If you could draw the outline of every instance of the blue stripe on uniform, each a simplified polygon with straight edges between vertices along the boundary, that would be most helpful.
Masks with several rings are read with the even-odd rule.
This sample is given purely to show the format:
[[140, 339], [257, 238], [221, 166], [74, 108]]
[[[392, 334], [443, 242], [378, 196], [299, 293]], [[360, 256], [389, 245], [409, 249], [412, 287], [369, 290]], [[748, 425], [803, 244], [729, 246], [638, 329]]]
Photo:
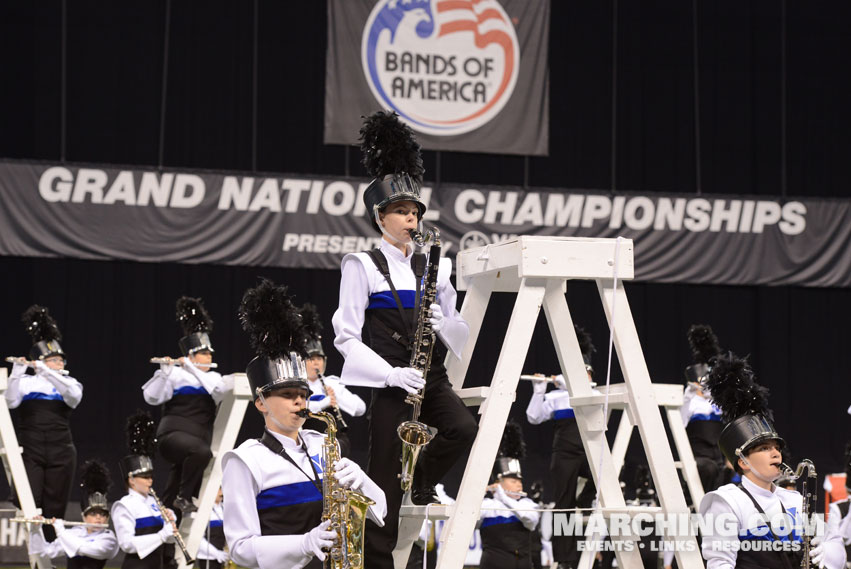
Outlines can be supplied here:
[[159, 525], [163, 525], [164, 521], [162, 517], [158, 516], [150, 516], [148, 517], [140, 518], [136, 518], [135, 522], [135, 526], [136, 530]]
[[33, 400], [63, 400], [62, 395], [57, 392], [51, 393], [50, 394], [39, 392], [32, 392], [23, 396], [22, 401]]
[[[395, 299], [391, 291], [384, 291], [370, 295], [368, 309], [379, 309], [396, 308], [397, 306]], [[412, 290], [397, 290], [403, 308], [414, 308], [416, 292]]]
[[184, 386], [174, 390], [173, 395], [208, 395], [208, 393], [204, 387]]
[[721, 415], [713, 412], [709, 414], [696, 414], [691, 417], [690, 421], [714, 421], [721, 422]]
[[566, 409], [555, 410], [553, 416], [556, 420], [560, 419], [575, 418], [575, 412], [571, 407]]
[[309, 481], [288, 484], [267, 489], [260, 492], [256, 497], [257, 509], [262, 510], [271, 508], [289, 506], [316, 501], [322, 501], [322, 495], [313, 483]]
[[520, 522], [519, 518], [513, 515], [509, 516], [488, 517], [483, 519], [481, 524], [481, 528], [489, 527], [493, 525], [513, 523]]
[[312, 401], [317, 401], [321, 400], [325, 398], [325, 394], [314, 394], [310, 396], [309, 400]]
[[216, 527], [222, 527], [223, 525], [223, 520], [211, 520], [209, 523], [209, 527], [213, 528]]

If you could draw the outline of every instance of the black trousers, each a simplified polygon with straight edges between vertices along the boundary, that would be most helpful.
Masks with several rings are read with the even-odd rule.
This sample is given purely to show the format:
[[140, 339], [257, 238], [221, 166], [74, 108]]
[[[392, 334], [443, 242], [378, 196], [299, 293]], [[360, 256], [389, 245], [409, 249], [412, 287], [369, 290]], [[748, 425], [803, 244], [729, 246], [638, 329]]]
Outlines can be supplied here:
[[[595, 493], [595, 488], [585, 454], [554, 453], [551, 460], [551, 471], [554, 495], [555, 509], [569, 509], [577, 507], [590, 507]], [[580, 554], [577, 548], [578, 537], [574, 536], [558, 536], [552, 535], [553, 557], [555, 561], [573, 567], [577, 566]], [[580, 475], [588, 479], [580, 497], [576, 495], [578, 483], [578, 479]]]
[[163, 504], [168, 507], [172, 507], [174, 500], [179, 496], [189, 500], [199, 492], [204, 472], [212, 456], [210, 441], [182, 431], [173, 431], [162, 435], [159, 439], [158, 447], [161, 454], [171, 465], [167, 482], [163, 495]]
[[[398, 425], [411, 418], [412, 406], [404, 402], [406, 392], [400, 388], [387, 387], [374, 390], [369, 413], [370, 431], [368, 475], [385, 493], [388, 511], [384, 527], [379, 527], [367, 519], [365, 542], [365, 566], [371, 569], [393, 569], [392, 552], [397, 542], [399, 513], [403, 495], [400, 484], [402, 443], [397, 434]], [[467, 454], [476, 436], [477, 424], [470, 411], [453, 391], [450, 382], [445, 378], [430, 381], [426, 389], [419, 421], [437, 429], [438, 433], [420, 454], [413, 483], [421, 487], [438, 483], [460, 456]]]
[[531, 554], [527, 551], [522, 554], [492, 548], [483, 549], [479, 565], [480, 569], [533, 569]]
[[[42, 508], [42, 515], [47, 518], [53, 517], [64, 518], [73, 480], [76, 472], [76, 450], [69, 433], [57, 433], [28, 430], [18, 433], [19, 442], [23, 448], [22, 458], [31, 488], [36, 506]], [[45, 538], [50, 541], [56, 538], [53, 526], [43, 526]]]

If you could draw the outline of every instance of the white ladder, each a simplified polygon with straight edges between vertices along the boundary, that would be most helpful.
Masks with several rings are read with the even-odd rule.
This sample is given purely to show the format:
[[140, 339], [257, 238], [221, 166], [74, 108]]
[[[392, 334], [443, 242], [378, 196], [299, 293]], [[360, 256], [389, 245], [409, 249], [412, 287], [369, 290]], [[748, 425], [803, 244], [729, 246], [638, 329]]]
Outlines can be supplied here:
[[[195, 559], [202, 539], [205, 533], [222, 479], [221, 461], [224, 454], [233, 448], [240, 430], [247, 407], [252, 398], [251, 389], [245, 372], [232, 374], [233, 389], [227, 392], [217, 411], [214, 427], [211, 448], [213, 456], [205, 471], [198, 499], [198, 509], [192, 516], [184, 517], [181, 521], [180, 531], [189, 554]], [[181, 569], [186, 568], [185, 559], [178, 547], [175, 552], [178, 565]]]
[[[517, 295], [490, 387], [481, 391], [479, 431], [469, 457], [456, 502], [442, 532], [438, 569], [461, 569], [480, 513], [480, 508], [501, 437], [493, 434], [503, 432], [539, 313], [543, 307], [572, 403], [593, 477], [599, 490], [602, 509], [625, 511], [625, 504], [613, 458], [605, 437], [606, 421], [599, 400], [594, 399], [564, 293], [567, 279], [595, 279], [608, 322], [611, 327], [613, 303], [618, 307], [613, 327], [614, 343], [625, 380], [624, 402], [640, 432], [661, 505], [656, 511], [687, 514], [686, 504], [678, 480], [670, 448], [661, 442], [667, 439], [621, 279], [631, 279], [634, 273], [632, 240], [604, 239], [522, 236], [505, 242], [460, 252], [457, 257], [458, 290], [467, 290], [461, 313], [470, 326], [470, 336], [460, 360], [449, 354], [446, 360], [449, 377], [456, 391], [461, 390], [492, 292], [513, 292]], [[702, 560], [694, 538], [686, 538], [694, 542], [676, 553], [678, 565], [685, 569], [703, 568]], [[638, 547], [630, 551], [616, 551], [618, 566], [627, 569], [642, 568]], [[400, 513], [400, 530], [408, 513]], [[616, 287], [613, 274], [616, 267], [618, 280]], [[405, 547], [400, 531], [399, 547]]]
[[[24, 464], [22, 458], [22, 449], [19, 445], [5, 396], [8, 386], [8, 373], [6, 367], [0, 367], [0, 451], [7, 480], [10, 486], [15, 489], [18, 499], [20, 516], [27, 518], [33, 518], [41, 514], [41, 509], [36, 507], [33, 495]], [[40, 569], [51, 569], [52, 565], [50, 559], [40, 556], [30, 556], [30, 566], [36, 566]], [[25, 532], [27, 541], [29, 540], [29, 531]]]

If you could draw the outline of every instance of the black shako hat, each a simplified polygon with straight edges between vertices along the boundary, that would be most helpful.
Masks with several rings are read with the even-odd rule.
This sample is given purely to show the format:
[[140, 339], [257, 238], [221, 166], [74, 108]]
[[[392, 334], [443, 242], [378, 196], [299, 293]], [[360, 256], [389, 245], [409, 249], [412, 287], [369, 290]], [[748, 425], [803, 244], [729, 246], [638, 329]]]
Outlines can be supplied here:
[[65, 354], [59, 342], [62, 336], [56, 322], [50, 314], [47, 308], [37, 305], [32, 305], [22, 314], [22, 321], [33, 342], [29, 352], [29, 359], [34, 360], [42, 360], [51, 356], [58, 355], [67, 359]]
[[150, 414], [146, 411], [137, 410], [134, 414], [129, 417], [126, 424], [127, 445], [130, 454], [122, 458], [119, 463], [121, 471], [122, 479], [126, 481], [129, 476], [153, 475], [153, 466], [152, 461], [156, 448], [156, 425]]
[[109, 514], [109, 506], [107, 496], [108, 491], [111, 485], [111, 480], [109, 470], [103, 462], [96, 460], [89, 460], [83, 464], [81, 471], [81, 487], [82, 491], [81, 500], [81, 511], [84, 516], [94, 510], [101, 510]]
[[183, 296], [176, 301], [176, 318], [183, 330], [184, 335], [179, 341], [179, 346], [183, 356], [189, 356], [201, 350], [207, 350], [214, 352], [209, 335], [213, 327], [213, 322], [206, 310], [200, 298], [195, 298]]
[[722, 421], [726, 423], [719, 438], [719, 447], [726, 458], [735, 466], [739, 457], [745, 456], [748, 450], [756, 445], [769, 440], [776, 440], [781, 448], [785, 447], [785, 442], [776, 431], [773, 424], [773, 414], [767, 403], [768, 389], [754, 382], [754, 374], [747, 361], [729, 353], [725, 355], [718, 355], [710, 361], [710, 371], [705, 381], [713, 401], [722, 411]]
[[421, 199], [420, 188], [424, 171], [419, 144], [416, 140], [410, 127], [401, 121], [395, 112], [378, 111], [365, 119], [360, 131], [362, 161], [369, 175], [374, 178], [364, 192], [363, 197], [367, 215], [373, 227], [380, 232], [376, 219], [376, 212], [384, 210], [389, 204], [400, 201], [412, 201], [418, 205], [418, 219], [421, 220], [426, 211], [426, 205]]
[[520, 461], [526, 456], [526, 447], [523, 435], [522, 428], [515, 422], [510, 420], [506, 423], [493, 471], [493, 479], [499, 480], [505, 477], [511, 477], [522, 479], [522, 471]]
[[686, 367], [684, 371], [685, 378], [687, 382], [699, 383], [702, 384], [710, 370], [710, 361], [721, 353], [721, 350], [716, 336], [710, 326], [702, 324], [694, 324], [689, 329], [687, 333], [687, 337], [692, 354], [693, 364]]
[[238, 312], [243, 328], [249, 335], [251, 344], [258, 355], [248, 365], [246, 371], [254, 398], [276, 389], [292, 387], [304, 389], [306, 393], [310, 393], [305, 362], [308, 342], [317, 339], [320, 324], [314, 307], [307, 305], [301, 309], [294, 305], [286, 287], [275, 285], [271, 280], [263, 279], [256, 287], [246, 290]]

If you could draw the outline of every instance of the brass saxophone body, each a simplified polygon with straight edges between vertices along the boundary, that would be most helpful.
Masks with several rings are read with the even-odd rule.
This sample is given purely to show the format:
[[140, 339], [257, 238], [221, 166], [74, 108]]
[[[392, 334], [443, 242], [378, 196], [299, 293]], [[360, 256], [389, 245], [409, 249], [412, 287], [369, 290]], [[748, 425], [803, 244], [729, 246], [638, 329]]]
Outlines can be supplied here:
[[[801, 516], [802, 526], [804, 529], [802, 537], [802, 552], [801, 569], [811, 569], [812, 563], [810, 558], [811, 554], [811, 537], [807, 530], [811, 508], [811, 505], [814, 505], [816, 500], [815, 489], [817, 482], [817, 474], [813, 463], [808, 459], [804, 459], [799, 463], [794, 471], [787, 464], [781, 464], [780, 469], [783, 475], [789, 477], [794, 483], [803, 477], [801, 492], [803, 498], [801, 512]], [[806, 477], [803, 476], [806, 469]]]
[[[428, 262], [424, 276], [423, 294], [421, 299], [411, 356], [410, 367], [419, 370], [425, 380], [430, 367], [435, 338], [430, 319], [430, 305], [436, 301], [438, 272], [441, 249], [439, 230], [433, 226], [424, 237], [419, 231], [409, 230], [413, 241], [422, 247], [431, 240]], [[401, 461], [402, 469], [400, 476], [401, 488], [405, 493], [411, 488], [417, 459], [424, 446], [430, 442], [433, 436], [427, 425], [418, 420], [424, 395], [424, 388], [415, 393], [407, 395], [405, 401], [413, 406], [412, 419], [399, 425], [397, 432], [403, 444]]]
[[336, 435], [337, 430], [336, 422], [333, 416], [325, 412], [314, 413], [308, 412], [306, 416], [325, 422], [327, 426], [323, 446], [323, 508], [322, 521], [331, 520], [330, 530], [337, 534], [336, 544], [329, 551], [325, 563], [325, 569], [364, 569], [364, 535], [367, 510], [375, 502], [359, 492], [340, 486], [333, 474], [341, 457]]

